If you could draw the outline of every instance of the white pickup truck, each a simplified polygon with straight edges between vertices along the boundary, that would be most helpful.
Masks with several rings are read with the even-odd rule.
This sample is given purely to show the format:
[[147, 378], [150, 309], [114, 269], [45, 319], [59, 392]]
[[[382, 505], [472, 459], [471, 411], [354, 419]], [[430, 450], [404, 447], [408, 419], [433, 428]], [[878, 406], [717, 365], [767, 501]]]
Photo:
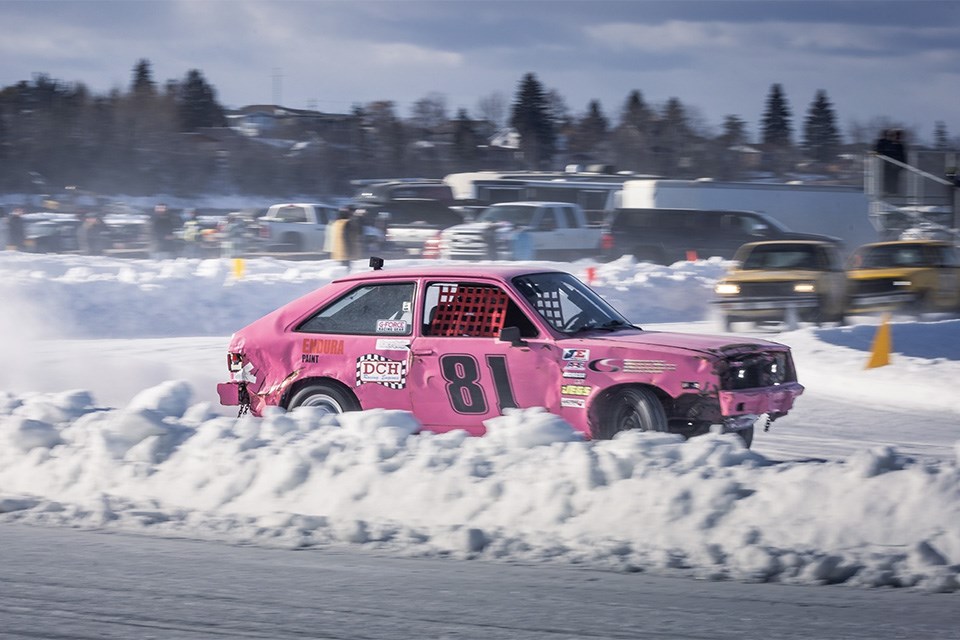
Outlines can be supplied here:
[[489, 206], [480, 213], [474, 222], [454, 226], [442, 231], [440, 242], [440, 257], [451, 259], [519, 259], [568, 260], [599, 255], [604, 233], [602, 226], [590, 224], [584, 211], [578, 204], [560, 202], [522, 201], [500, 203]]
[[261, 241], [268, 250], [296, 253], [302, 252], [317, 253], [324, 251], [325, 232], [328, 224], [337, 218], [338, 209], [332, 205], [320, 203], [282, 203], [272, 205], [264, 216], [259, 219]]

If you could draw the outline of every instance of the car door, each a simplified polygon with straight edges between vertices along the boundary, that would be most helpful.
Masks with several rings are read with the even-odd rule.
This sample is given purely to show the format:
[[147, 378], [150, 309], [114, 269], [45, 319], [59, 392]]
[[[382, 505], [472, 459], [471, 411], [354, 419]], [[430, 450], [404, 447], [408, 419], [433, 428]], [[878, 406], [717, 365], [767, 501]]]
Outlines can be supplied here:
[[558, 225], [556, 214], [553, 207], [541, 205], [533, 216], [529, 230], [534, 251], [533, 256], [538, 259], [550, 259], [556, 252], [556, 232]]
[[[484, 432], [483, 421], [503, 414], [509, 408], [558, 405], [560, 368], [556, 361], [556, 351], [547, 340], [539, 338], [544, 334], [502, 287], [492, 283], [459, 280], [426, 283], [422, 304], [422, 325], [411, 346], [411, 359], [407, 382], [415, 415], [428, 430], [439, 431], [463, 428], [476, 436]], [[514, 344], [498, 339], [504, 326], [517, 326], [523, 343]]]
[[944, 310], [960, 310], [960, 258], [955, 248], [945, 245], [936, 245], [931, 248], [937, 253], [936, 263], [936, 290], [935, 299], [937, 307]]

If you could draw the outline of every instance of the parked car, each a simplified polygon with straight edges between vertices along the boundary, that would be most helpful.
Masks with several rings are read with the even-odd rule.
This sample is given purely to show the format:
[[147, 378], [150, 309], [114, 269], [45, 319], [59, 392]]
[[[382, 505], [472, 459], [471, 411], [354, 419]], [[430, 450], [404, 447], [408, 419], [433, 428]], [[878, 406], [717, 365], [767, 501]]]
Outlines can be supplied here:
[[567, 260], [598, 255], [605, 230], [601, 226], [589, 223], [585, 212], [579, 205], [561, 202], [519, 201], [494, 204], [484, 209], [474, 221], [451, 227], [442, 232], [440, 238], [440, 257], [451, 259], [516, 259]]
[[839, 242], [835, 237], [791, 231], [775, 219], [758, 212], [696, 209], [633, 209], [621, 208], [613, 211], [608, 221], [609, 240], [604, 249], [607, 258], [614, 259], [624, 255], [632, 255], [639, 261], [646, 261], [662, 264], [671, 264], [678, 261], [700, 258], [718, 257], [730, 259], [743, 244], [763, 240], [815, 240]]
[[847, 299], [847, 281], [841, 249], [836, 243], [820, 241], [777, 240], [748, 243], [739, 248], [734, 257], [734, 264], [715, 286], [715, 298], [713, 302], [720, 312], [725, 329], [731, 331], [735, 322], [748, 321], [787, 321], [791, 319], [820, 323], [825, 322], [844, 322]]
[[899, 240], [867, 244], [856, 249], [849, 259], [848, 273], [851, 289], [849, 313], [865, 313], [889, 311], [904, 311], [916, 313], [960, 311], [960, 256], [956, 247], [948, 242], [933, 240]]
[[226, 354], [230, 380], [217, 386], [220, 402], [260, 416], [269, 406], [290, 409], [306, 406], [328, 413], [380, 408], [412, 411], [427, 431], [462, 429], [474, 435], [484, 434], [484, 421], [512, 408], [545, 407], [591, 438], [608, 438], [626, 429], [669, 431], [689, 436], [706, 433], [712, 424], [740, 434], [749, 447], [755, 427], [786, 415], [801, 392], [789, 347], [771, 341], [643, 330], [631, 323], [584, 283], [565, 271], [503, 266], [472, 267], [468, 265], [369, 271], [339, 279], [280, 308], [234, 333]]
[[467, 218], [461, 208], [455, 207], [450, 187], [439, 181], [422, 181], [397, 180], [363, 185], [354, 198], [352, 204], [363, 217], [368, 226], [378, 230], [383, 239], [378, 250], [382, 255], [396, 257], [423, 257], [435, 252], [441, 231], [464, 222]]
[[280, 203], [270, 206], [266, 214], [258, 220], [261, 246], [268, 250], [295, 253], [307, 252], [312, 253], [323, 252], [327, 225], [338, 218], [338, 207], [323, 203]]

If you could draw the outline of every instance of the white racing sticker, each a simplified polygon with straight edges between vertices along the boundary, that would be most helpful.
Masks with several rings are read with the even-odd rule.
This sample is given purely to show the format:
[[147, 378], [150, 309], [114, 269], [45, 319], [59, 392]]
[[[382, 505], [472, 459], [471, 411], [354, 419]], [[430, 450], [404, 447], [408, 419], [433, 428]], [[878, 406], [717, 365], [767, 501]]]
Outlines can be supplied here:
[[380, 338], [382, 339], [377, 339], [375, 348], [379, 350], [406, 351], [409, 350], [410, 340], [398, 339]]

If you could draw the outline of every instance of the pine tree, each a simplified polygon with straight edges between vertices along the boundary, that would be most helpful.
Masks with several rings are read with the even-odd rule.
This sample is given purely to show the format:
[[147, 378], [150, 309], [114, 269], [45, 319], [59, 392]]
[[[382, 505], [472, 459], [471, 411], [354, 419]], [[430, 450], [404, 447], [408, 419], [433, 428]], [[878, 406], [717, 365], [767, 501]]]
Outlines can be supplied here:
[[602, 153], [608, 134], [609, 122], [603, 113], [599, 101], [593, 99], [588, 106], [587, 112], [576, 124], [573, 129], [573, 134], [570, 144], [570, 150], [574, 152], [590, 154]]
[[537, 168], [548, 166], [555, 152], [556, 138], [555, 122], [551, 119], [549, 107], [544, 89], [533, 73], [527, 73], [521, 81], [512, 110], [510, 125], [520, 134], [520, 145], [528, 167]]
[[767, 146], [785, 148], [790, 146], [792, 137], [791, 114], [780, 84], [773, 84], [768, 97], [762, 121], [762, 143]]
[[639, 90], [634, 90], [629, 94], [621, 112], [620, 123], [612, 135], [615, 152], [615, 163], [617, 167], [638, 172], [650, 172], [654, 170], [651, 160], [651, 151], [649, 142], [654, 116]]
[[453, 138], [453, 155], [458, 163], [467, 168], [477, 160], [477, 149], [480, 138], [475, 129], [473, 121], [469, 118], [466, 109], [460, 109], [456, 119]]
[[156, 93], [156, 85], [152, 78], [151, 65], [147, 59], [139, 59], [134, 67], [131, 91], [135, 96], [154, 96]]
[[833, 161], [838, 151], [840, 143], [840, 137], [833, 108], [824, 90], [818, 90], [814, 99], [809, 108], [805, 122], [803, 148], [806, 154], [811, 158], [820, 163], [829, 163]]
[[178, 98], [178, 108], [180, 119], [181, 131], [194, 131], [199, 128], [224, 126], [226, 122], [225, 114], [223, 109], [216, 100], [216, 92], [206, 81], [199, 70], [193, 69], [188, 72], [185, 81], [180, 87]]

